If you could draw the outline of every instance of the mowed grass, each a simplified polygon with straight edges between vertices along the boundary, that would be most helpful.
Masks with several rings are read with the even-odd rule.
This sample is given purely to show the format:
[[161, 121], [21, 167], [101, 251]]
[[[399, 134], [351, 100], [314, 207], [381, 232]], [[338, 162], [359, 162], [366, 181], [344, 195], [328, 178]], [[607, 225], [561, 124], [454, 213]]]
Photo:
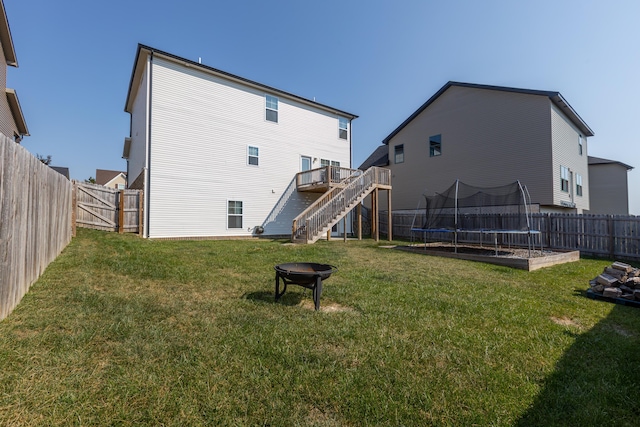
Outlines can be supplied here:
[[[388, 242], [331, 241], [305, 246], [290, 246], [281, 241], [149, 241], [130, 236], [79, 229], [77, 237], [49, 267], [11, 315], [0, 323], [0, 426], [59, 425], [180, 426], [187, 425], [354, 426], [365, 425], [538, 426], [637, 425], [640, 418], [640, 382], [635, 371], [640, 364], [640, 309], [591, 300], [583, 295], [589, 283], [611, 260], [586, 260], [530, 272], [472, 262], [424, 256], [383, 248]], [[310, 291], [292, 285], [280, 302], [274, 302], [274, 264], [298, 261], [331, 263], [340, 270], [324, 283], [321, 312], [314, 312]]]

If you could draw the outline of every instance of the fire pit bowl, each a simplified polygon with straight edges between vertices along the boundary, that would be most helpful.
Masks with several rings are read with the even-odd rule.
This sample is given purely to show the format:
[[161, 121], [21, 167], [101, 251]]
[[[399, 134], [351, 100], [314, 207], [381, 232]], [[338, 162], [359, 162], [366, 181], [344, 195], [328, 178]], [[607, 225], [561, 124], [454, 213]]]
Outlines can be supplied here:
[[[274, 266], [276, 272], [275, 281], [275, 300], [278, 301], [281, 296], [286, 292], [287, 285], [291, 284], [298, 285], [313, 291], [313, 295], [315, 310], [319, 310], [322, 290], [322, 281], [330, 277], [331, 274], [337, 271], [337, 267], [328, 264], [308, 263], [285, 263]], [[282, 292], [280, 292], [280, 279], [284, 284]]]

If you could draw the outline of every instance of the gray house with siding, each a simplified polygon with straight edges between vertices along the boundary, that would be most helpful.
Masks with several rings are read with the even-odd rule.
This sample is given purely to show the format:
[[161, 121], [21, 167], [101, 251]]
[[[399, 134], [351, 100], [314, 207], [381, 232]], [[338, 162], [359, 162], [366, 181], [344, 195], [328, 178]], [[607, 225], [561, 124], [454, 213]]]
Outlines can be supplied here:
[[393, 203], [394, 210], [415, 209], [423, 193], [433, 194], [445, 190], [458, 179], [468, 184], [481, 187], [499, 186], [518, 180], [527, 186], [533, 203], [539, 205], [541, 211], [552, 212], [582, 213], [590, 208], [588, 149], [587, 138], [595, 134], [559, 92], [534, 90], [454, 82], [448, 82], [383, 140], [383, 148], [379, 148], [365, 161], [366, 165], [386, 165], [391, 171], [394, 190]]
[[618, 161], [589, 156], [588, 158], [589, 170], [589, 186], [590, 206], [589, 213], [596, 214], [629, 215], [628, 190], [628, 180], [627, 174], [633, 167]]

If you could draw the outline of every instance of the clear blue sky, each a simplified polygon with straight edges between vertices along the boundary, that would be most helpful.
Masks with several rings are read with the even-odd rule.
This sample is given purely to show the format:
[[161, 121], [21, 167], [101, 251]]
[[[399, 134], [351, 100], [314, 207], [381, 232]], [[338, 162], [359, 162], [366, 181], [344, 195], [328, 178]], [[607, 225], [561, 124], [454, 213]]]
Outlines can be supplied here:
[[[176, 1], [126, 0], [95, 1], [79, 0], [4, 0], [20, 67], [8, 70], [8, 86], [17, 90], [31, 135], [23, 140], [23, 146], [35, 154], [52, 155], [54, 165], [70, 167], [71, 178], [82, 180], [95, 175], [95, 169], [126, 170], [125, 161], [121, 159], [123, 141], [129, 130], [129, 115], [123, 111], [137, 44], [141, 43], [218, 68], [361, 116], [353, 124], [353, 166], [359, 165], [390, 132], [449, 80], [560, 92], [597, 135], [588, 140], [588, 154], [621, 161], [637, 168], [628, 174], [631, 213], [640, 214], [640, 149], [638, 143], [640, 84], [640, 0], [594, 1], [590, 0], [480, 1], [348, 1], [237, 1], [186, 0]], [[188, 144], [188, 134], [178, 136]]]

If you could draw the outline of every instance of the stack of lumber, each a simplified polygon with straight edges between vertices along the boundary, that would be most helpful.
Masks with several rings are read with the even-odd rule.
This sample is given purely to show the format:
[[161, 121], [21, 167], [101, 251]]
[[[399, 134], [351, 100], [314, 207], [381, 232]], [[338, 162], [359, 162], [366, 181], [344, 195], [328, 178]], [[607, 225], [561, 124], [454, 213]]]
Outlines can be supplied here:
[[633, 300], [640, 301], [640, 269], [634, 268], [627, 264], [620, 262], [615, 262], [604, 269], [603, 273], [590, 281], [591, 291], [608, 298], [620, 298], [628, 300]]

